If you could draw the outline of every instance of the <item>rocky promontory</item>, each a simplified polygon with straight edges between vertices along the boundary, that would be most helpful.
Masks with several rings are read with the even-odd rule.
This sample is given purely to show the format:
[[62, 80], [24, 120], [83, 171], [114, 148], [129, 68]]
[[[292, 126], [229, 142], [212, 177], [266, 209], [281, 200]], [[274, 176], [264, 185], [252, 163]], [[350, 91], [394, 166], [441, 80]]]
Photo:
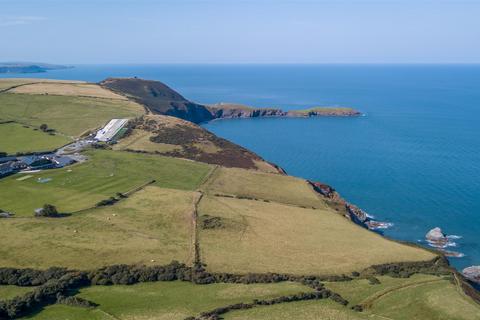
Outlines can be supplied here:
[[266, 117], [304, 117], [327, 116], [340, 116], [344, 117], [355, 116], [361, 116], [360, 112], [352, 108], [340, 107], [316, 107], [300, 110], [293, 110], [285, 111], [279, 108], [258, 108], [232, 103], [220, 103], [207, 106], [215, 119], [224, 118], [243, 118]]
[[332, 201], [332, 203], [337, 211], [341, 211], [346, 217], [357, 224], [362, 226], [368, 229], [373, 230], [384, 229], [389, 227], [393, 225], [387, 222], [383, 222], [375, 220], [366, 212], [355, 205], [352, 204], [343, 199], [335, 189], [328, 185], [320, 182], [308, 181], [308, 182], [316, 192], [327, 198]]

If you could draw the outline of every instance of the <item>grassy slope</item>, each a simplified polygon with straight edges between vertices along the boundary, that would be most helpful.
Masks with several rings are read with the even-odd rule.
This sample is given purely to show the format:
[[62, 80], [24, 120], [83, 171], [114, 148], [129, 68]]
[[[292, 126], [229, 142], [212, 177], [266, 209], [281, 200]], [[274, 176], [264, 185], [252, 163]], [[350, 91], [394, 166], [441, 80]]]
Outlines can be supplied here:
[[67, 143], [71, 140], [62, 135], [50, 135], [39, 130], [35, 130], [30, 127], [25, 128], [24, 126], [17, 123], [2, 123], [0, 127], [0, 151], [6, 152], [10, 154], [18, 152], [49, 151]]
[[84, 83], [84, 81], [80, 81], [60, 80], [47, 79], [33, 78], [4, 78], [0, 79], [0, 91], [5, 90], [7, 90], [15, 86], [33, 83], [44, 82], [50, 82], [54, 83], [58, 82], [65, 83]]
[[143, 108], [138, 104], [128, 101], [82, 97], [68, 96], [38, 95], [23, 94], [2, 93], [0, 96], [0, 119], [7, 120], [12, 120], [34, 126], [39, 126], [45, 122], [49, 127], [69, 136], [77, 136], [86, 131], [103, 125], [109, 120], [113, 118], [130, 118], [138, 116], [143, 113]]
[[331, 211], [306, 209], [274, 203], [218, 197], [203, 197], [199, 209], [201, 215], [206, 214], [223, 218], [225, 222], [225, 228], [200, 230], [201, 257], [211, 271], [240, 273], [255, 272], [263, 273], [270, 272], [301, 274], [336, 274], [362, 270], [370, 265], [401, 261], [431, 260], [434, 256], [430, 252], [396, 243], [358, 226], [341, 216]]
[[174, 260], [190, 263], [193, 256], [191, 223], [193, 192], [158, 188], [152, 185], [113, 206], [96, 209], [72, 217], [52, 219], [25, 218], [21, 219], [5, 219], [0, 222], [0, 232], [3, 240], [0, 249], [0, 267], [20, 267], [47, 268], [51, 266], [63, 266], [76, 269], [87, 269], [121, 263], [167, 264]]
[[162, 153], [167, 152], [171, 152], [176, 150], [180, 151], [182, 150], [181, 146], [177, 145], [151, 142], [149, 138], [154, 134], [142, 130], [134, 129], [129, 136], [122, 139], [115, 145], [113, 147], [114, 150], [125, 150], [144, 151], [149, 153], [153, 153], [157, 152]]
[[328, 283], [327, 287], [339, 293], [345, 298], [350, 301], [350, 305], [360, 304], [365, 306], [365, 314], [385, 317], [402, 320], [413, 319], [430, 319], [434, 320], [459, 319], [480, 319], [480, 306], [467, 297], [448, 280], [439, 277], [428, 275], [414, 275], [408, 279], [394, 278], [386, 276], [378, 277], [381, 283], [377, 285], [370, 285], [367, 280], [357, 280], [347, 283]]
[[[0, 192], [2, 196], [2, 209], [15, 212], [18, 216], [31, 216], [34, 209], [48, 203], [55, 205], [61, 212], [70, 212], [87, 208], [94, 205], [101, 200], [114, 196], [116, 192], [126, 192], [151, 180], [156, 179], [155, 185], [167, 188], [187, 190], [194, 190], [208, 173], [210, 169], [208, 165], [185, 160], [158, 156], [113, 151], [95, 150], [86, 153], [90, 159], [83, 163], [59, 169], [49, 170], [29, 174], [30, 178], [20, 181], [16, 180], [26, 175], [18, 174], [0, 180]], [[50, 182], [42, 183], [38, 182], [38, 178], [52, 178]]]
[[234, 303], [250, 301], [256, 298], [268, 298], [308, 291], [309, 289], [301, 285], [293, 283], [265, 284], [244, 285], [240, 284], [226, 284], [196, 285], [186, 282], [159, 282], [155, 283], [146, 283], [130, 286], [115, 286], [111, 287], [95, 286], [81, 290], [80, 296], [100, 304], [96, 310], [91, 310], [61, 306], [48, 307], [42, 312], [30, 319], [55, 319], [59, 320], [68, 319], [110, 319], [112, 318], [98, 311], [101, 310], [117, 319], [175, 319], [182, 320], [187, 317], [197, 315], [201, 312], [210, 310], [214, 308]]
[[325, 202], [318, 197], [305, 180], [289, 176], [251, 171], [233, 168], [219, 168], [210, 180], [206, 189], [209, 194], [221, 194], [234, 195], [244, 197], [251, 197], [261, 199], [265, 199], [281, 203], [320, 208], [326, 208]]

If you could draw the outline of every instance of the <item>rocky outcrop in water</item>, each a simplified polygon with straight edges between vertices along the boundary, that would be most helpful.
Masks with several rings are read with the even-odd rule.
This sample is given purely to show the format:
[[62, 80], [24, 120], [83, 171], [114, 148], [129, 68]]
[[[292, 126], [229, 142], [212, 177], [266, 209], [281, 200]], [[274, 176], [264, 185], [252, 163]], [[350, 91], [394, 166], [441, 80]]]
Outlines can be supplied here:
[[480, 284], [480, 266], [471, 266], [464, 269], [463, 268], [462, 274], [469, 280], [478, 284]]
[[444, 234], [441, 228], [437, 227], [436, 227], [432, 229], [426, 234], [426, 240], [433, 246], [439, 247], [443, 247], [448, 243], [448, 239], [446, 235], [447, 234]]

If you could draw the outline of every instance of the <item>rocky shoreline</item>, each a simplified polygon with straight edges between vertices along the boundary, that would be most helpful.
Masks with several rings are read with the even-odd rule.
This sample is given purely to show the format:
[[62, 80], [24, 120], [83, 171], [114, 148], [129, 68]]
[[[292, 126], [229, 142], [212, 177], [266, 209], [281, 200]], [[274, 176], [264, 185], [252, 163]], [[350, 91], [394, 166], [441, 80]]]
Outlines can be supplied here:
[[362, 113], [352, 108], [338, 107], [315, 107], [303, 110], [295, 110], [285, 111], [279, 108], [256, 108], [238, 104], [226, 103], [219, 103], [207, 106], [207, 107], [215, 119], [247, 118], [268, 117], [314, 117], [323, 116], [346, 117], [361, 116]]
[[335, 189], [328, 185], [319, 182], [315, 182], [308, 180], [308, 182], [313, 188], [317, 192], [327, 198], [335, 202], [336, 204], [345, 209], [345, 216], [357, 224], [370, 230], [375, 231], [381, 233], [380, 229], [386, 229], [394, 225], [392, 223], [379, 221], [373, 219], [373, 217], [366, 212], [355, 205], [352, 204], [343, 199]]

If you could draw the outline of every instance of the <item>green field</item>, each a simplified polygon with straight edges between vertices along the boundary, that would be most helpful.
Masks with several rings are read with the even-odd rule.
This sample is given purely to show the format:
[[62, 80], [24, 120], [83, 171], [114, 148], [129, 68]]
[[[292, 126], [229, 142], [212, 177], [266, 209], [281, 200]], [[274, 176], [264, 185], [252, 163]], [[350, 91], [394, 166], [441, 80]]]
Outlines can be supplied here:
[[193, 200], [194, 192], [160, 188], [153, 185], [114, 205], [92, 210], [71, 217], [51, 219], [25, 218], [1, 219], [0, 224], [0, 234], [2, 234], [2, 246], [0, 246], [0, 267], [28, 267], [43, 269], [53, 266], [62, 266], [74, 269], [87, 269], [120, 263], [133, 264], [140, 263], [150, 265], [167, 264], [174, 260], [190, 264], [193, 259], [192, 222]]
[[66, 144], [72, 140], [60, 134], [51, 135], [42, 131], [16, 123], [0, 123], [0, 147], [0, 151], [5, 152], [9, 154], [13, 154], [17, 152], [23, 152], [48, 151], [53, 150]]
[[469, 320], [480, 319], [480, 306], [467, 297], [463, 292], [448, 280], [435, 276], [418, 274], [405, 279], [384, 276], [378, 277], [381, 283], [376, 285], [369, 284], [367, 280], [356, 280], [349, 282], [327, 283], [327, 287], [340, 294], [349, 301], [351, 306], [357, 304], [363, 305], [365, 309], [364, 314], [401, 320], [417, 319], [422, 320], [445, 320], [450, 319]]
[[321, 208], [326, 208], [325, 202], [321, 199], [316, 194], [306, 181], [302, 179], [284, 175], [264, 173], [257, 171], [232, 168], [226, 168], [220, 167], [211, 178], [206, 188], [207, 193], [212, 194], [220, 194], [235, 195], [241, 197], [245, 197], [271, 200], [276, 202], [301, 206]]
[[[91, 207], [101, 200], [114, 196], [118, 192], [126, 192], [155, 178], [155, 185], [166, 188], [186, 190], [195, 190], [210, 170], [210, 166], [202, 163], [166, 157], [116, 151], [94, 150], [85, 153], [90, 158], [86, 162], [59, 169], [46, 170], [36, 173], [29, 173], [30, 178], [19, 181], [26, 174], [16, 174], [0, 180], [0, 192], [2, 196], [1, 209], [13, 212], [18, 216], [31, 216], [34, 209], [42, 206], [46, 203], [53, 204], [62, 212], [67, 213]], [[41, 184], [38, 179], [52, 179], [49, 181]]]
[[99, 307], [92, 309], [85, 309], [56, 305], [48, 307], [37, 315], [31, 317], [27, 319], [53, 319], [60, 320], [73, 319], [77, 320], [104, 319], [120, 319], [124, 320], [143, 319], [175, 319], [182, 320], [189, 316], [195, 316], [204, 311], [208, 311], [215, 308], [239, 302], [250, 302], [254, 299], [267, 299], [279, 296], [311, 291], [311, 289], [297, 283], [257, 284], [248, 285], [238, 284], [225, 284], [195, 285], [188, 282], [176, 282], [167, 282], [145, 283], [129, 286], [94, 286], [81, 290], [79, 296], [98, 303]]
[[33, 126], [38, 127], [42, 124], [46, 124], [59, 132], [69, 136], [78, 136], [84, 132], [101, 126], [113, 118], [131, 118], [142, 115], [144, 111], [140, 105], [130, 101], [103, 99], [83, 97], [67, 96], [43, 95], [0, 93], [0, 120], [13, 120], [17, 122]]
[[[333, 301], [329, 300], [321, 300], [317, 301], [307, 301], [286, 303], [270, 306], [262, 306], [247, 310], [235, 311], [227, 313], [224, 317], [225, 320], [305, 320], [363, 320], [367, 319], [382, 320], [382, 318], [369, 316], [356, 312], [344, 307]], [[392, 320], [389, 318], [383, 318], [383, 320]]]
[[403, 245], [386, 239], [355, 224], [330, 210], [319, 210], [307, 209], [270, 202], [244, 200], [221, 197], [203, 197], [199, 207], [199, 214], [220, 217], [224, 222], [223, 228], [200, 230], [201, 260], [207, 264], [207, 269], [217, 272], [246, 273], [251, 272], [263, 273], [270, 272], [298, 274], [315, 274], [319, 275], [348, 273], [354, 271], [360, 271], [372, 265], [392, 262], [429, 260], [434, 258], [433, 254], [425, 250]]

